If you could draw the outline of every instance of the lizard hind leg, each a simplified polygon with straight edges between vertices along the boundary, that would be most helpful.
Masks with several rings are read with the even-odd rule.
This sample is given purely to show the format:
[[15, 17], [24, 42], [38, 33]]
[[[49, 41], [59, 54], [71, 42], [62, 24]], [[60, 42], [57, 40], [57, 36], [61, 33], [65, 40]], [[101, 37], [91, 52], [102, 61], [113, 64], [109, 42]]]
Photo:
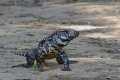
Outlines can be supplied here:
[[26, 59], [27, 63], [16, 65], [11, 67], [11, 68], [18, 67], [23, 67], [28, 68], [33, 66], [35, 61], [34, 58], [29, 57], [31, 56], [26, 56]]

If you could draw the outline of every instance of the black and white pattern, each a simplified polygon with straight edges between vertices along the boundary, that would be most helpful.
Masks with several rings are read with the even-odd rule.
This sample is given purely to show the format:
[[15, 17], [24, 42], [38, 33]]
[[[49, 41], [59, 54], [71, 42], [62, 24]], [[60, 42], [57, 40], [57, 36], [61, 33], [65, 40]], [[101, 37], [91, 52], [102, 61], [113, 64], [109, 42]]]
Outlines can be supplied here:
[[[40, 41], [38, 45], [38, 48], [34, 48], [28, 51], [26, 55], [25, 53], [27, 63], [26, 64], [22, 64], [14, 66], [12, 66], [12, 68], [15, 67], [20, 67], [18, 66], [25, 67], [32, 67], [34, 63], [35, 59], [36, 60], [36, 64], [38, 68], [39, 71], [44, 71], [42, 63], [46, 60], [47, 60], [51, 59], [56, 58], [57, 62], [61, 64], [64, 64], [64, 68], [61, 70], [66, 71], [70, 71], [69, 65], [69, 61], [67, 56], [64, 50], [62, 50], [62, 48], [68, 45], [70, 41], [79, 36], [79, 32], [72, 29], [60, 29], [56, 31], [49, 36]], [[20, 55], [24, 55], [22, 54], [17, 54]]]

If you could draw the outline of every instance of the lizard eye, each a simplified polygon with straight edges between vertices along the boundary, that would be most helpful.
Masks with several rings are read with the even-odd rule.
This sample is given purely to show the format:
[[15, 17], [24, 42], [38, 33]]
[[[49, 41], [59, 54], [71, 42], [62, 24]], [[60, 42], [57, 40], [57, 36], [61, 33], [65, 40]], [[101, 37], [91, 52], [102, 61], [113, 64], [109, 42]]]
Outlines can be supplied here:
[[68, 34], [67, 32], [63, 32], [60, 34], [60, 38], [66, 40], [67, 40], [69, 35]]

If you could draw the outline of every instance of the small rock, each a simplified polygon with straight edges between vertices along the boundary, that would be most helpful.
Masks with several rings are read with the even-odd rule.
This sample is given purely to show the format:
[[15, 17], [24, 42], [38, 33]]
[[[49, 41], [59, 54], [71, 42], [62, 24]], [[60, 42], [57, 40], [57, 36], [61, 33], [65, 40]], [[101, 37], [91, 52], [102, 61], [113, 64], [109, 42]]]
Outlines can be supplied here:
[[109, 76], [105, 78], [108, 80], [115, 80], [110, 76]]
[[0, 48], [4, 48], [4, 45], [0, 44]]
[[118, 49], [111, 49], [107, 50], [107, 53], [117, 53], [118, 51]]
[[107, 59], [110, 60], [113, 58], [110, 56], [108, 56]]
[[89, 21], [85, 22], [89, 25], [92, 23]]
[[118, 52], [120, 52], [120, 49], [118, 49]]

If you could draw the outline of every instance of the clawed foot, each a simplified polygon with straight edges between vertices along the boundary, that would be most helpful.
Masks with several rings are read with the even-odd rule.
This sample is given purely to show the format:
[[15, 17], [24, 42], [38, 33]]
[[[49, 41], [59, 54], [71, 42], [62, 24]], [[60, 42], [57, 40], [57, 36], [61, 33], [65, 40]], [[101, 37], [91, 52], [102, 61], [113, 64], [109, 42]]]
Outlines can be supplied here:
[[38, 70], [41, 72], [45, 71], [44, 70], [42, 64], [38, 63], [37, 64], [35, 68], [35, 70], [38, 66]]
[[42, 72], [45, 70], [42, 68], [38, 68], [39, 71]]
[[69, 64], [73, 64], [78, 63], [78, 61], [69, 60]]
[[60, 70], [65, 71], [71, 71], [71, 69], [69, 68], [63, 68]]

